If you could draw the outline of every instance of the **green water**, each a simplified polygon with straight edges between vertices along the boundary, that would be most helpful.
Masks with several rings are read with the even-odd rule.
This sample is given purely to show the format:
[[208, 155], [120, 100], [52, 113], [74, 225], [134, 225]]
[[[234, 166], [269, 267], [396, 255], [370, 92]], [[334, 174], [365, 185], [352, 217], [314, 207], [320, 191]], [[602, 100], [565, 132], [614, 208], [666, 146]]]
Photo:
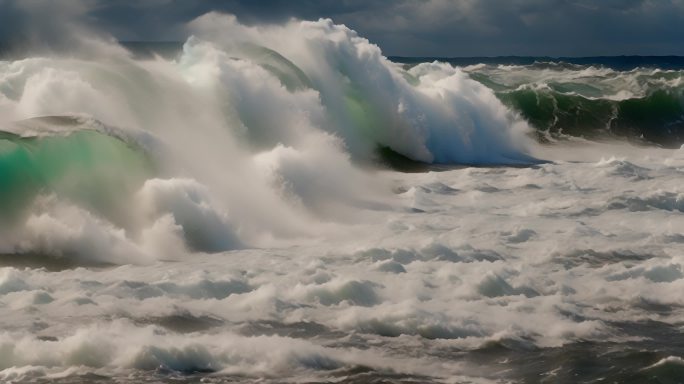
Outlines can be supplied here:
[[63, 135], [24, 138], [14, 134], [0, 131], [0, 220], [7, 222], [18, 218], [39, 194], [53, 194], [85, 207], [90, 211], [103, 215], [113, 222], [120, 224], [125, 221], [124, 209], [131, 196], [153, 172], [152, 164], [144, 153], [119, 139], [94, 131], [82, 130]]

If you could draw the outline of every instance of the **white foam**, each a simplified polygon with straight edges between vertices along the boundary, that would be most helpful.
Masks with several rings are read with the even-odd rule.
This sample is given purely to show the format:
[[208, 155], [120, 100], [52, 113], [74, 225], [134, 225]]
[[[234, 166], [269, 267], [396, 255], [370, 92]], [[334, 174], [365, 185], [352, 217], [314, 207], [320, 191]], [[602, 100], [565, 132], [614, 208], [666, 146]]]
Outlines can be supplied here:
[[[243, 43], [255, 44], [276, 50], [302, 70], [310, 80], [328, 114], [328, 119], [322, 128], [340, 135], [353, 153], [367, 156], [375, 144], [387, 146], [413, 159], [430, 162], [506, 163], [526, 160], [524, 153], [526, 124], [508, 112], [490, 90], [471, 80], [458, 69], [444, 64], [423, 64], [411, 69], [410, 75], [418, 80], [418, 86], [411, 85], [397, 68], [382, 56], [380, 49], [348, 28], [323, 19], [315, 22], [292, 21], [284, 25], [265, 28], [241, 26], [232, 16], [209, 13], [192, 22], [191, 27], [199, 38], [214, 42], [231, 55], [248, 56], [244, 51]], [[194, 41], [190, 40], [185, 50], [192, 50]]]
[[[412, 158], [427, 161], [508, 162], [525, 153], [517, 140], [525, 125], [461, 70], [439, 63], [422, 64], [405, 73], [382, 57], [379, 49], [347, 28], [326, 20], [247, 27], [226, 16], [209, 15], [194, 23], [198, 38], [189, 40], [179, 61], [136, 61], [115, 52], [103, 58], [35, 58], [2, 65], [2, 111], [22, 119], [37, 114], [83, 113], [108, 123], [111, 119], [125, 132], [146, 133], [157, 142], [158, 174], [129, 194], [125, 211], [131, 222], [121, 223], [45, 191], [0, 238], [3, 266], [0, 270], [0, 379], [21, 381], [36, 377], [55, 378], [91, 373], [115, 376], [201, 370], [230, 375], [303, 381], [365, 366], [382, 373], [424, 375], [438, 380], [475, 381], [459, 376], [492, 374], [454, 360], [454, 355], [508, 341], [527, 350], [561, 347], [586, 340], [595, 343], [635, 340], [615, 325], [655, 319], [665, 325], [681, 324], [683, 277], [682, 152], [578, 140], [533, 149], [556, 162], [528, 168], [476, 167], [412, 174], [362, 169], [353, 162], [372, 155], [372, 145], [382, 144]], [[280, 51], [275, 73], [243, 43], [257, 44]], [[298, 67], [307, 77], [301, 80], [288, 62]], [[49, 269], [54, 259], [68, 262]]]

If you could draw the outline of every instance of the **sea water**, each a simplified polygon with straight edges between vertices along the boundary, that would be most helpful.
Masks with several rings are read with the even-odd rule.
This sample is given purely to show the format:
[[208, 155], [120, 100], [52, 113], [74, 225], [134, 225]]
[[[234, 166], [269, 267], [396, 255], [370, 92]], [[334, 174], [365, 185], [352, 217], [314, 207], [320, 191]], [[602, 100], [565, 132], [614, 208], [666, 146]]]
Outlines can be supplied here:
[[193, 36], [180, 47], [131, 46], [85, 39], [70, 52], [6, 57], [0, 63], [0, 380], [7, 382], [451, 382], [645, 382], [676, 383], [684, 376], [684, 270], [684, 229], [682, 71], [677, 58], [548, 59], [386, 59], [379, 48], [351, 30], [327, 20], [294, 21], [278, 26], [245, 26], [226, 15], [208, 14], [192, 22]]

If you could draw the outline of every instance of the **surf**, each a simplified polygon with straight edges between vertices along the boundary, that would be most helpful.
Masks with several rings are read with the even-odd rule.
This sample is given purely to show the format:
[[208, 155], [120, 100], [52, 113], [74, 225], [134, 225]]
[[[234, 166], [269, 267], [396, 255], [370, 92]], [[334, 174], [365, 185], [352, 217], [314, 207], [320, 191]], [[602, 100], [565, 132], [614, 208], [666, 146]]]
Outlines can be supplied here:
[[[72, 206], [94, 221], [108, 239], [142, 254], [150, 253], [143, 236], [154, 228], [190, 250], [215, 252], [269, 243], [267, 239], [294, 239], [324, 233], [336, 224], [352, 222], [368, 207], [385, 206], [393, 197], [386, 183], [365, 165], [382, 162], [382, 154], [388, 151], [415, 162], [426, 164], [532, 164], [538, 161], [528, 154], [530, 128], [526, 122], [497, 99], [495, 93], [458, 68], [442, 63], [424, 63], [405, 70], [388, 60], [377, 46], [346, 27], [328, 20], [296, 21], [265, 27], [242, 26], [233, 16], [210, 13], [190, 23], [193, 33], [176, 57], [149, 55], [142, 58], [106, 41], [87, 44], [88, 54], [38, 57], [0, 62], [0, 102], [4, 124], [2, 161], [3, 209], [18, 211], [6, 216], [17, 240], [31, 217], [66, 214], [54, 205]], [[43, 252], [38, 245], [5, 239], [7, 252]], [[32, 202], [49, 197], [51, 208]], [[61, 246], [59, 240], [52, 247], [57, 254]], [[70, 245], [71, 253], [78, 253], [78, 246]], [[141, 260], [166, 257], [158, 254]]]

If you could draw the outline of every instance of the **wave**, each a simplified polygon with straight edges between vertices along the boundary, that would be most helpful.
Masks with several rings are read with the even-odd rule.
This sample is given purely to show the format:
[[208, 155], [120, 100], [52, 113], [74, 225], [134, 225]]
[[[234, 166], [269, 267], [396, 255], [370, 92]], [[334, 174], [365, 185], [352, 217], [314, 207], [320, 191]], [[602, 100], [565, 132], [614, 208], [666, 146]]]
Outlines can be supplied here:
[[0, 146], [0, 193], [3, 222], [0, 254], [25, 254], [101, 263], [129, 263], [182, 257], [188, 252], [219, 252], [239, 248], [293, 243], [337, 232], [338, 226], [357, 221], [365, 210], [394, 209], [390, 183], [362, 165], [378, 161], [388, 152], [415, 164], [529, 164], [537, 161], [527, 154], [529, 126], [496, 98], [495, 93], [449, 64], [426, 63], [404, 70], [385, 58], [379, 48], [352, 30], [328, 20], [291, 22], [270, 26], [242, 26], [233, 16], [211, 13], [194, 20], [189, 27], [194, 33], [177, 56], [135, 55], [110, 42], [86, 42], [69, 54], [0, 61]]
[[547, 132], [556, 137], [563, 135], [580, 136], [591, 139], [606, 137], [620, 137], [640, 140], [669, 147], [679, 147], [684, 141], [684, 71], [640, 68], [629, 71], [617, 71], [609, 68], [560, 63], [535, 63], [527, 66], [486, 65], [472, 66], [465, 69], [473, 78], [496, 92], [497, 96], [508, 106], [517, 111], [537, 130], [539, 139], [545, 140]]
[[[0, 131], [0, 217], [4, 220], [16, 217], [41, 193], [50, 193], [74, 201], [110, 218], [114, 223], [122, 223], [128, 221], [119, 215], [121, 208], [128, 204], [127, 200], [153, 172], [153, 166], [143, 151], [138, 150], [118, 138], [92, 130], [61, 131], [65, 134], [52, 134], [46, 135], [36, 132], [26, 137], [26, 130], [22, 129], [24, 136], [6, 131]], [[70, 123], [68, 118], [51, 118], [41, 120], [53, 122], [52, 127]]]
[[[462, 71], [449, 65], [434, 63], [425, 63], [404, 71], [383, 57], [379, 48], [349, 29], [326, 20], [315, 22], [297, 22], [269, 29], [241, 26], [234, 18], [211, 13], [195, 20], [192, 25], [198, 37], [189, 41], [184, 50], [184, 56], [189, 62], [201, 55], [211, 54], [216, 48], [229, 57], [248, 60], [271, 72], [289, 89], [311, 87], [317, 93], [325, 114], [319, 128], [340, 136], [353, 156], [369, 157], [376, 145], [386, 146], [414, 160], [432, 163], [505, 163], [531, 160], [525, 153], [522, 131], [526, 129], [525, 123], [515, 118], [487, 89], [472, 81]], [[211, 42], [209, 47], [198, 39]]]
[[669, 147], [677, 147], [684, 143], [684, 105], [681, 100], [684, 95], [660, 90], [642, 98], [636, 98], [618, 101], [603, 99], [591, 99], [576, 95], [571, 95], [555, 92], [528, 90], [522, 90], [499, 94], [502, 101], [519, 111], [530, 123], [541, 131], [548, 131], [575, 136], [583, 136], [589, 138], [598, 138], [608, 136], [616, 136], [641, 139]]

